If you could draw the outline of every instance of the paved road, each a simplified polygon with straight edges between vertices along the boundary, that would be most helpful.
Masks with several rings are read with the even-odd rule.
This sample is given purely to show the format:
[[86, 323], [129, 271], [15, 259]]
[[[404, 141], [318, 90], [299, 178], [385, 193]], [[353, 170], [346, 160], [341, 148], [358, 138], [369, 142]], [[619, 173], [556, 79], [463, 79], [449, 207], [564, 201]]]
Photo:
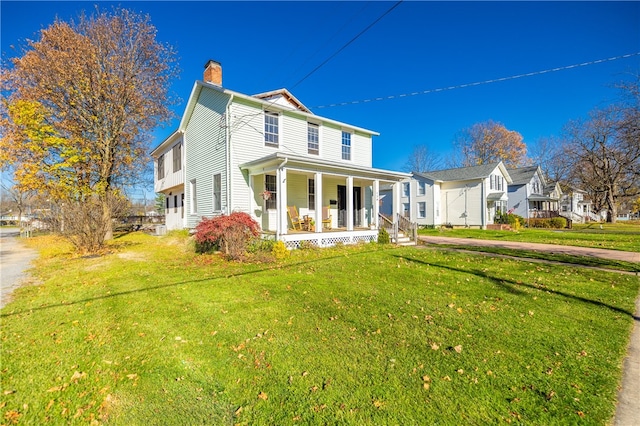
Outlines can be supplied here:
[[[636, 311], [634, 324], [626, 357], [623, 366], [623, 377], [621, 387], [618, 394], [618, 403], [613, 424], [617, 426], [640, 426], [640, 294], [636, 300]], [[418, 236], [421, 241], [428, 244], [454, 244], [476, 246], [491, 246], [504, 248], [532, 250], [583, 256], [587, 256], [631, 262], [640, 262], [640, 253], [590, 248], [551, 245], [547, 244], [526, 243], [490, 240], [482, 240], [466, 238], [458, 238], [423, 236]]]
[[4, 307], [8, 302], [13, 291], [20, 286], [21, 282], [25, 279], [25, 271], [30, 268], [30, 263], [37, 257], [37, 253], [33, 250], [28, 248], [20, 241], [18, 228], [0, 228], [0, 308]]

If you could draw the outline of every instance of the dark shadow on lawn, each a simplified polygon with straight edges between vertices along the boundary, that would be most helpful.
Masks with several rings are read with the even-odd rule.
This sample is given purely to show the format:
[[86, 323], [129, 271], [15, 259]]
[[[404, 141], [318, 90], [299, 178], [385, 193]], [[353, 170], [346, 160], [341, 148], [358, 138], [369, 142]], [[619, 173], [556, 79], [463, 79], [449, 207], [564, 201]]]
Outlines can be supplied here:
[[[213, 282], [231, 278], [251, 275], [276, 269], [285, 269], [318, 262], [323, 261], [330, 261], [337, 258], [343, 258], [342, 254], [337, 256], [306, 260], [290, 264], [280, 265], [277, 268], [272, 265], [271, 266], [250, 271], [227, 274], [217, 277], [210, 277], [201, 279], [182, 281], [152, 286], [110, 294], [102, 296], [91, 297], [65, 303], [60, 303], [38, 307], [28, 309], [4, 314], [0, 314], [0, 318], [9, 317], [26, 313], [50, 309], [58, 307], [69, 306], [100, 300], [123, 296], [155, 290], [158, 290], [181, 285], [192, 284], [207, 282]], [[366, 251], [358, 253], [350, 253], [349, 256], [358, 256], [370, 253]], [[394, 250], [394, 246], [389, 248], [380, 251]]]
[[546, 286], [542, 287], [530, 284], [521, 283], [508, 279], [487, 274], [486, 272], [478, 270], [457, 268], [449, 266], [400, 255], [391, 254], [391, 256], [403, 259], [407, 261], [445, 269], [456, 272], [460, 272], [470, 274], [487, 279], [506, 290], [507, 292], [520, 295], [526, 294], [517, 287], [523, 287], [540, 290], [585, 303], [607, 308], [613, 311], [630, 316], [633, 319], [640, 322], [640, 317], [629, 311], [601, 302], [551, 289]]

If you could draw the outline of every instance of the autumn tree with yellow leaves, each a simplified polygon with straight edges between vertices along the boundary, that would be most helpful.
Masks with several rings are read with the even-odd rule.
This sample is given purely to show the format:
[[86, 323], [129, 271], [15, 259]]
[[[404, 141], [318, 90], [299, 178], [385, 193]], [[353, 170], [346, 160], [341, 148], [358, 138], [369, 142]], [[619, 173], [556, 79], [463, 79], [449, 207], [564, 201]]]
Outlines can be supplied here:
[[69, 236], [80, 250], [91, 252], [99, 250], [112, 235], [112, 220], [124, 187], [134, 181], [148, 163], [148, 151], [152, 130], [172, 116], [170, 108], [175, 102], [168, 92], [171, 80], [177, 75], [176, 58], [172, 47], [156, 42], [156, 31], [149, 18], [120, 7], [107, 12], [97, 9], [91, 16], [81, 14], [76, 21], [65, 22], [58, 20], [40, 32], [38, 41], [29, 40], [18, 58], [14, 58], [1, 74], [2, 90], [0, 156], [4, 168], [10, 167], [14, 173], [14, 183], [24, 190], [33, 190], [55, 202], [68, 224], [73, 223], [77, 229], [67, 226]]
[[454, 140], [454, 145], [458, 157], [454, 166], [469, 167], [500, 161], [511, 167], [523, 165], [526, 161], [527, 148], [520, 133], [508, 129], [501, 123], [488, 120], [488, 121], [475, 124], [461, 131]]

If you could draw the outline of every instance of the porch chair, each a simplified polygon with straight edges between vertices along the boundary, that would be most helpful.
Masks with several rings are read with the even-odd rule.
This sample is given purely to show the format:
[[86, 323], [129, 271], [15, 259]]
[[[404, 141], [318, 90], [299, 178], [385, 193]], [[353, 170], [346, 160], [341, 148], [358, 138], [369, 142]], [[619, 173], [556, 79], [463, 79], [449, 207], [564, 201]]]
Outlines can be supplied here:
[[302, 225], [304, 221], [299, 215], [295, 206], [287, 206], [288, 211], [288, 215], [291, 222], [294, 230], [302, 230]]
[[323, 228], [326, 227], [330, 229], [331, 229], [332, 217], [330, 213], [330, 211], [329, 206], [327, 206], [322, 208], [322, 220]]

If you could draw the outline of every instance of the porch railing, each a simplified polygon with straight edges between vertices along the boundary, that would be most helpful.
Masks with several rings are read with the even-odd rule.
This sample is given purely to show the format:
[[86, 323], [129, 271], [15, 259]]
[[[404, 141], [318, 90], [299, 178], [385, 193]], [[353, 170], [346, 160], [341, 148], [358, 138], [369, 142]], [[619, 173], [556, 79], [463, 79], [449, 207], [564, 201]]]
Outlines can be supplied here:
[[417, 223], [411, 221], [405, 217], [400, 214], [395, 215], [397, 219], [396, 221], [398, 228], [404, 232], [412, 241], [417, 241]]
[[394, 221], [381, 213], [379, 214], [380, 222], [380, 227], [385, 228], [389, 234], [392, 241], [397, 243], [398, 239], [400, 230], [412, 241], [417, 241], [417, 223], [412, 222], [408, 219], [400, 214], [396, 214], [396, 220]]

